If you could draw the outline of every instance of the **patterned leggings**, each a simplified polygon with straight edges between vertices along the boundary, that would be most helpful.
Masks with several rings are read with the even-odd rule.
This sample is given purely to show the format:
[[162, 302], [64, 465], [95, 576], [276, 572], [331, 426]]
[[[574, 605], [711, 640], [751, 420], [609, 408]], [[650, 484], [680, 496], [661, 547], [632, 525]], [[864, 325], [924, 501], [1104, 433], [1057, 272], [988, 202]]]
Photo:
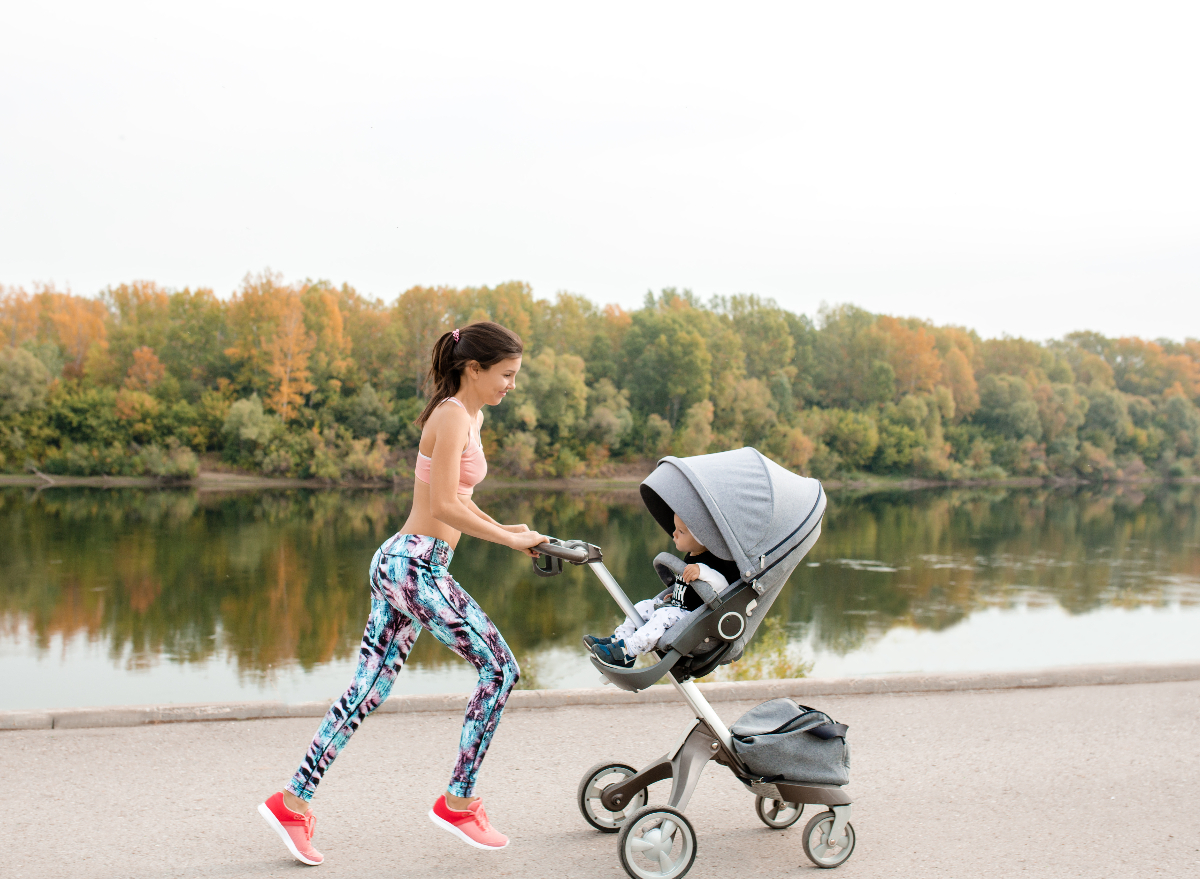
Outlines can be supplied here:
[[473, 791], [476, 776], [509, 694], [519, 677], [519, 669], [503, 637], [477, 604], [446, 571], [454, 552], [444, 541], [424, 535], [396, 534], [380, 547], [370, 565], [372, 607], [359, 653], [358, 665], [351, 686], [326, 714], [303, 761], [287, 787], [291, 793], [309, 802], [322, 776], [363, 720], [387, 698], [395, 679], [423, 627], [479, 670], [479, 681], [467, 707], [458, 756], [448, 789], [455, 796], [468, 797]]

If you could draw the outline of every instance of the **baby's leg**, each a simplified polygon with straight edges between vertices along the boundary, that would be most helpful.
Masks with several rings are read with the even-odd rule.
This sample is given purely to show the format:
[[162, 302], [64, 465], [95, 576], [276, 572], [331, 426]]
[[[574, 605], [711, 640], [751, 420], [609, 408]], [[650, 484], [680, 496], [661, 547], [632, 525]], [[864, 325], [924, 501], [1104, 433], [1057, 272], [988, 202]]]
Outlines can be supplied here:
[[[618, 640], [627, 640], [638, 629], [638, 625], [635, 624], [627, 617], [623, 623], [614, 631], [614, 638]], [[648, 619], [654, 612], [654, 599], [646, 599], [635, 604], [635, 608], [639, 614], [644, 619]]]
[[667, 629], [685, 615], [686, 611], [682, 608], [674, 606], [666, 606], [653, 612], [645, 624], [625, 639], [626, 652], [633, 655], [641, 655], [653, 649]]

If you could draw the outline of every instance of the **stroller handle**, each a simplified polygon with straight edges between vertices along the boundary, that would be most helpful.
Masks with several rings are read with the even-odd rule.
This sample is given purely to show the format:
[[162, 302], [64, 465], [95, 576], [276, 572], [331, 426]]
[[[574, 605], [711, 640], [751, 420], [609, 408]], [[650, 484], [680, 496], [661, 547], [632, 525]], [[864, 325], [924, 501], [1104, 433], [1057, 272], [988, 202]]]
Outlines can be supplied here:
[[532, 548], [545, 557], [545, 565], [539, 564], [538, 558], [533, 558], [533, 565], [536, 573], [543, 577], [552, 577], [562, 572], [562, 564], [564, 560], [576, 565], [592, 562], [598, 562], [603, 558], [600, 548], [581, 541], [561, 541], [550, 536], [547, 541]]
[[547, 542], [536, 545], [533, 549], [540, 553], [576, 564], [585, 563], [589, 558], [589, 552], [586, 547], [572, 546], [566, 546], [551, 538], [555, 542]]

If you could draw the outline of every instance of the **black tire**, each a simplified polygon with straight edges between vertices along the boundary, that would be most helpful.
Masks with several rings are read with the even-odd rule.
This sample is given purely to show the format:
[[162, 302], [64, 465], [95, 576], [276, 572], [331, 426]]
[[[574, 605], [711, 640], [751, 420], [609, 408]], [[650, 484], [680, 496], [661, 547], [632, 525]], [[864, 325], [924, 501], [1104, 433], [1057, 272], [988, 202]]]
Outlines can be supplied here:
[[[684, 814], [671, 806], [644, 806], [631, 815], [621, 828], [618, 843], [619, 854], [622, 866], [631, 879], [681, 879], [693, 866], [697, 851], [695, 832]], [[668, 820], [673, 826], [666, 848], [662, 848], [661, 829]]]
[[620, 812], [609, 812], [599, 803], [598, 794], [604, 787], [597, 788], [595, 784], [607, 774], [615, 777], [605, 785], [616, 783], [616, 776], [630, 777], [636, 774], [636, 770], [628, 765], [612, 761], [604, 761], [593, 766], [585, 772], [577, 789], [577, 804], [585, 820], [591, 827], [605, 833], [617, 833], [628, 816], [645, 805], [648, 797], [646, 788], [632, 796], [629, 804]]
[[756, 815], [768, 827], [774, 829], [785, 829], [796, 823], [803, 813], [804, 804], [798, 804], [776, 799], [770, 799], [758, 795], [755, 804]]
[[848, 822], [845, 827], [844, 836], [833, 845], [829, 845], [828, 834], [836, 817], [831, 810], [814, 815], [808, 822], [804, 830], [802, 842], [805, 853], [814, 864], [821, 868], [831, 869], [839, 866], [849, 859], [855, 847], [855, 835], [852, 825]]

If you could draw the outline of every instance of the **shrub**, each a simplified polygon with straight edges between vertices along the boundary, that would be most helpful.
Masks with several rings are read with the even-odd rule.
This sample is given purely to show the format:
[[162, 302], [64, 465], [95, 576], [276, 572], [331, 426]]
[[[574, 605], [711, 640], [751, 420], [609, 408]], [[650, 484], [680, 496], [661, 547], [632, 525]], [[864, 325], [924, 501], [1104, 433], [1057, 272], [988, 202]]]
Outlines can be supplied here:
[[514, 431], [504, 438], [498, 461], [499, 466], [511, 475], [519, 477], [527, 475], [531, 470], [536, 457], [537, 439], [531, 434], [524, 431]]
[[168, 439], [166, 450], [154, 444], [143, 447], [135, 456], [136, 466], [141, 472], [167, 480], [185, 480], [195, 478], [199, 472], [199, 460], [195, 453], [188, 447], [180, 444], [175, 437]]
[[350, 440], [343, 465], [344, 472], [357, 479], [366, 480], [377, 480], [383, 478], [387, 471], [387, 459], [389, 450], [382, 433], [378, 433], [373, 441], [365, 438]]

